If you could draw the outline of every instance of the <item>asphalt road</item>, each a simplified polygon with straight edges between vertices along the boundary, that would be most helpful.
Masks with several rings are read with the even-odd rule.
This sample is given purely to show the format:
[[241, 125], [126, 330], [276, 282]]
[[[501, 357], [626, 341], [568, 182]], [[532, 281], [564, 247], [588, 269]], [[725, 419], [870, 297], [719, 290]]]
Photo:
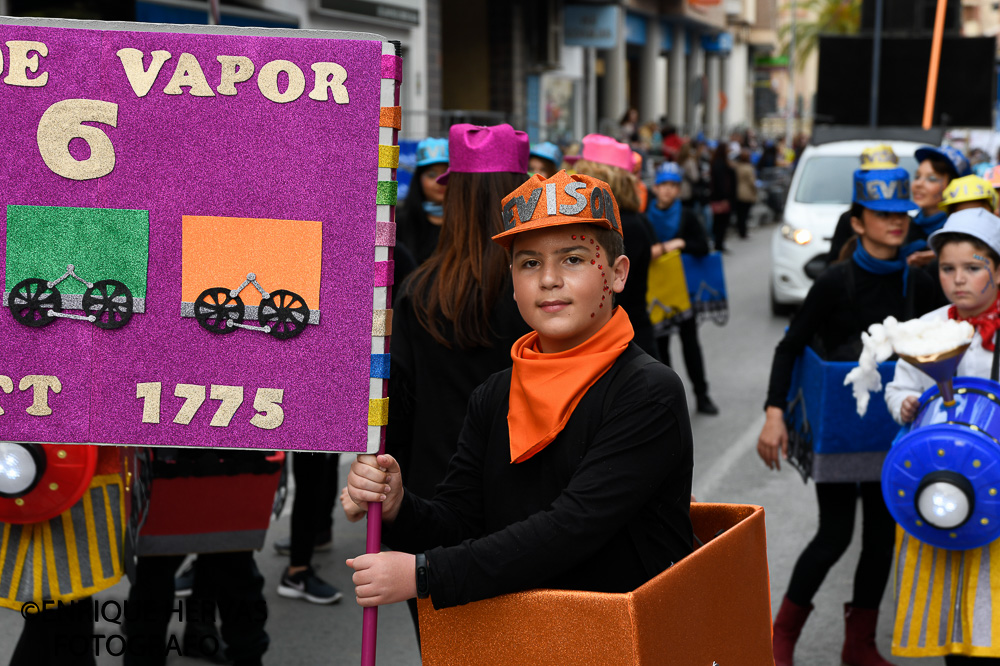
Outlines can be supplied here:
[[[731, 316], [727, 326], [702, 325], [701, 334], [712, 396], [723, 412], [714, 418], [693, 414], [695, 445], [694, 495], [701, 501], [751, 503], [765, 506], [772, 603], [777, 610], [795, 560], [815, 530], [817, 518], [813, 484], [805, 485], [793, 469], [769, 472], [756, 456], [755, 443], [764, 418], [762, 410], [772, 352], [787, 322], [770, 316], [767, 300], [767, 273], [771, 227], [756, 229], [747, 241], [732, 240], [726, 260], [727, 281], [730, 294]], [[269, 614], [267, 628], [272, 644], [264, 659], [267, 665], [360, 664], [362, 611], [354, 604], [346, 558], [364, 552], [364, 523], [350, 524], [340, 516], [335, 525], [335, 550], [315, 555], [314, 564], [320, 575], [344, 591], [345, 599], [335, 606], [318, 606], [277, 596], [276, 587], [286, 559], [275, 554], [271, 543], [289, 532], [288, 509], [270, 529], [265, 547], [256, 557], [265, 579]], [[842, 604], [850, 600], [853, 571], [859, 550], [857, 533], [854, 545], [830, 573], [814, 601], [816, 607], [803, 632], [796, 655], [801, 666], [838, 666], [843, 633]], [[406, 605], [398, 604], [380, 609], [378, 640], [378, 663], [398, 666], [419, 665], [419, 654]], [[943, 664], [943, 659], [905, 659], [891, 656], [892, 590], [887, 590], [882, 608], [877, 639], [883, 654], [894, 663], [926, 666]], [[0, 655], [11, 652], [23, 623], [17, 612], [0, 612]], [[100, 600], [123, 600], [127, 594], [126, 581], [96, 596]], [[121, 632], [117, 626], [102, 621], [96, 631], [108, 636]], [[206, 663], [174, 656], [167, 662], [172, 666]], [[120, 663], [117, 658], [101, 655], [99, 665]], [[682, 357], [677, 341], [671, 355], [679, 363]], [[349, 456], [342, 456], [342, 481], [345, 477]], [[171, 629], [180, 637], [183, 627], [176, 621]]]

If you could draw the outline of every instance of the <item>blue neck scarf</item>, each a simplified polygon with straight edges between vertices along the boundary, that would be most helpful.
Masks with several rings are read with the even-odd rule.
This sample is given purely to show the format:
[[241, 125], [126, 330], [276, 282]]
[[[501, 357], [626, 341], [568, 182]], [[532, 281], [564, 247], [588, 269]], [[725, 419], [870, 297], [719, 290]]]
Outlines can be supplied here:
[[948, 216], [947, 212], [942, 211], [930, 216], [925, 216], [922, 209], [913, 220], [912, 222], [918, 226], [929, 236], [936, 231], [942, 228], [946, 221]]
[[906, 294], [909, 269], [905, 258], [900, 252], [895, 260], [883, 260], [872, 257], [865, 249], [859, 238], [855, 251], [852, 257], [854, 262], [862, 269], [874, 274], [881, 275], [891, 274], [899, 271], [903, 271], [903, 293]]
[[426, 215], [436, 217], [443, 217], [443, 204], [431, 202], [432, 201], [423, 201], [423, 209]]
[[665, 242], [674, 239], [678, 234], [680, 230], [681, 216], [681, 203], [678, 198], [672, 205], [665, 209], [659, 208], [655, 203], [647, 209], [647, 216], [655, 229], [659, 242]]

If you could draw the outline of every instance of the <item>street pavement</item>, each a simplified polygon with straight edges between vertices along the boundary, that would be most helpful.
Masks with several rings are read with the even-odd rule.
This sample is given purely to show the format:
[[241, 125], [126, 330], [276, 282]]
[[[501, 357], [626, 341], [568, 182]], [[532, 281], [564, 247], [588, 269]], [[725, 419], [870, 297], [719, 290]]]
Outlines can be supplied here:
[[[788, 321], [771, 317], [767, 299], [770, 237], [774, 226], [755, 229], [748, 241], [730, 240], [726, 266], [731, 312], [729, 322], [721, 327], [706, 322], [700, 329], [712, 397], [722, 410], [721, 416], [711, 417], [694, 414], [693, 396], [689, 396], [695, 442], [694, 493], [699, 501], [753, 503], [765, 507], [772, 604], [776, 610], [785, 590], [793, 563], [816, 529], [817, 517], [814, 488], [786, 466], [779, 472], [769, 471], [756, 455], [755, 445], [763, 420], [763, 407], [772, 352]], [[365, 523], [349, 524], [340, 513], [335, 524], [335, 549], [330, 553], [317, 553], [313, 560], [319, 574], [346, 594], [340, 603], [325, 607], [279, 597], [275, 591], [286, 559], [274, 553], [272, 542], [288, 534], [290, 501], [282, 517], [271, 526], [264, 549], [256, 557], [265, 579], [269, 615], [267, 628], [272, 644], [265, 658], [265, 664], [298, 666], [360, 664], [362, 612], [354, 602], [346, 559], [364, 551]], [[852, 547], [830, 573], [814, 601], [815, 608], [803, 632], [795, 657], [800, 666], [838, 666], [843, 633], [842, 605], [851, 599], [854, 566], [859, 555], [860, 514]], [[378, 662], [395, 666], [420, 664], [415, 637], [406, 606], [400, 603], [379, 609]], [[891, 588], [883, 601], [877, 640], [884, 656], [899, 665], [941, 666], [943, 659], [907, 659], [889, 656], [893, 612]], [[23, 622], [16, 612], [0, 613], [0, 655], [12, 651]], [[100, 600], [123, 600], [128, 593], [126, 580], [96, 597]], [[682, 378], [687, 381], [678, 340], [673, 341], [672, 357]], [[108, 635], [121, 634], [118, 626], [101, 621], [95, 633]], [[169, 666], [202, 664], [206, 663], [172, 655]], [[97, 664], [117, 664], [119, 659], [102, 654]], [[345, 481], [349, 455], [341, 458], [341, 482]], [[175, 620], [171, 629], [180, 638], [184, 626]]]

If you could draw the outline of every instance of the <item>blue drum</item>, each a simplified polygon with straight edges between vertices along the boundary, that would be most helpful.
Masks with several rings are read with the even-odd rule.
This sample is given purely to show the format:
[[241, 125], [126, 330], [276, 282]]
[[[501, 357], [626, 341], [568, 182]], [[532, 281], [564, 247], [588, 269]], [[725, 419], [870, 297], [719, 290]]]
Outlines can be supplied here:
[[946, 406], [937, 385], [928, 390], [920, 397], [920, 407], [912, 425], [898, 438], [885, 461], [882, 472], [882, 489], [888, 509], [899, 525], [915, 538], [932, 546], [953, 550], [964, 550], [985, 546], [1000, 537], [1000, 383], [979, 378], [961, 377], [954, 380], [954, 404]]

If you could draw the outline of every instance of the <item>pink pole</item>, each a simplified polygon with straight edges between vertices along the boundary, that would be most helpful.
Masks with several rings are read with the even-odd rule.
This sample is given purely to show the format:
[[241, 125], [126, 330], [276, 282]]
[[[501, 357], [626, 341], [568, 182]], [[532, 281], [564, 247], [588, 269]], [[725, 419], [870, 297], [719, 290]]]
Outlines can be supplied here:
[[[362, 666], [375, 666], [376, 660], [378, 606], [363, 608], [362, 662]], [[373, 503], [368, 506], [366, 553], [380, 553], [381, 537], [381, 527], [382, 507], [381, 503]], [[380, 447], [380, 454], [384, 447]]]

